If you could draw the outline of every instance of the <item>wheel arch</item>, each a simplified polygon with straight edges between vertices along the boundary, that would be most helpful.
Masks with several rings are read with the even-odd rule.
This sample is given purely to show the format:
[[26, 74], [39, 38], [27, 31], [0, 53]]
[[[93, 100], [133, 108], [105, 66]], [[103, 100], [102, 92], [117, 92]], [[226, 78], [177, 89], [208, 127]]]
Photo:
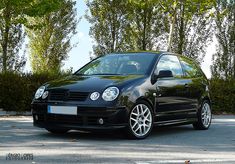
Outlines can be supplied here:
[[199, 102], [200, 104], [199, 103], [200, 108], [201, 106], [204, 101], [208, 101], [211, 107], [212, 103], [210, 97], [208, 95], [204, 95], [206, 96], [203, 96]]
[[211, 106], [211, 98], [210, 100], [209, 96], [204, 96], [206, 97], [203, 97], [202, 101], [206, 101], [205, 100], [209, 101], [209, 102]]
[[155, 115], [154, 105], [152, 101], [145, 97], [140, 97], [137, 99], [136, 100], [135, 104], [136, 104], [141, 101], [145, 101], [147, 104], [148, 102], [148, 104], [152, 109], [152, 111]]

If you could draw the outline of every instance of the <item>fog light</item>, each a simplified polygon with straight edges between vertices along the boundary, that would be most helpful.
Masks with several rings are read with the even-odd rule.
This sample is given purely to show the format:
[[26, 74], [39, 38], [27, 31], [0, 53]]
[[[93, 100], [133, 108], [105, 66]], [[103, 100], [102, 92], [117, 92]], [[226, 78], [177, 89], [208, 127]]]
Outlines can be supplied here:
[[94, 101], [98, 99], [100, 95], [99, 92], [94, 92], [90, 95], [90, 99]]
[[48, 91], [45, 91], [42, 96], [42, 99], [48, 98], [47, 97], [49, 93]]
[[38, 120], [38, 116], [36, 114], [35, 116], [35, 120]]
[[99, 124], [101, 124], [101, 126], [104, 122], [105, 121], [101, 118], [99, 119], [98, 120]]

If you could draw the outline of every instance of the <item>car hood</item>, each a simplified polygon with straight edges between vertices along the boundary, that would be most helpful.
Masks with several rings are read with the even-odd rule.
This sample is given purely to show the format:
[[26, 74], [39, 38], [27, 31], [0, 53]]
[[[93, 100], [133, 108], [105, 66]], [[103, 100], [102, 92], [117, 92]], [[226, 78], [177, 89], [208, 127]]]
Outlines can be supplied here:
[[121, 88], [130, 83], [136, 80], [141, 79], [145, 76], [143, 75], [96, 75], [89, 76], [75, 75], [71, 75], [73, 76], [69, 76], [62, 79], [56, 80], [46, 83], [47, 90], [48, 89], [65, 89], [78, 91], [83, 92], [102, 91], [106, 88], [110, 86], [116, 86]]

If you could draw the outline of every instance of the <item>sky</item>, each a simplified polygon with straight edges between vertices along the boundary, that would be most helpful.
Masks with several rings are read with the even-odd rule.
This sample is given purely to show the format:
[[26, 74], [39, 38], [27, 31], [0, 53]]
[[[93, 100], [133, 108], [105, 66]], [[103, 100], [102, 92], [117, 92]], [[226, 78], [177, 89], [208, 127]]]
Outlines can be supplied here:
[[[72, 48], [72, 49], [69, 53], [69, 57], [64, 63], [63, 69], [68, 69], [72, 67], [74, 72], [80, 68], [88, 62], [90, 61], [90, 55], [92, 52], [92, 45], [95, 43], [89, 35], [89, 31], [90, 25], [88, 21], [84, 18], [85, 13], [88, 8], [87, 8], [85, 3], [84, 0], [78, 0], [76, 4], [77, 12], [77, 17], [81, 17], [81, 19], [79, 23], [78, 24], [77, 29], [78, 33], [74, 36], [72, 40], [72, 44], [77, 43], [78, 43], [76, 47]], [[210, 66], [212, 63], [212, 54], [216, 52], [216, 44], [214, 40], [208, 47], [205, 55], [204, 62], [202, 62], [201, 67], [204, 72], [209, 79], [211, 76]], [[31, 71], [31, 70], [29, 58], [27, 55], [27, 58], [26, 71]]]

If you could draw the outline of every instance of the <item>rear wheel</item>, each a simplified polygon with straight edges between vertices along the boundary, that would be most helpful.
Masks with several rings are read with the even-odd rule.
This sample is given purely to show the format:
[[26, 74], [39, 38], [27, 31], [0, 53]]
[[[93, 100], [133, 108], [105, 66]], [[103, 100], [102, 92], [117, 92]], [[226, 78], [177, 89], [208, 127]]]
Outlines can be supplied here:
[[127, 132], [130, 138], [137, 139], [143, 139], [147, 137], [151, 132], [153, 125], [153, 116], [151, 107], [145, 101], [141, 101], [134, 106], [130, 112], [129, 116]]
[[201, 130], [205, 130], [209, 128], [211, 124], [212, 115], [211, 112], [211, 106], [208, 100], [205, 100], [202, 104], [201, 108], [199, 109], [197, 114], [198, 120], [197, 122], [193, 124], [193, 127], [196, 129]]
[[47, 129], [48, 132], [55, 134], [64, 134], [68, 132], [70, 130], [66, 129]]

